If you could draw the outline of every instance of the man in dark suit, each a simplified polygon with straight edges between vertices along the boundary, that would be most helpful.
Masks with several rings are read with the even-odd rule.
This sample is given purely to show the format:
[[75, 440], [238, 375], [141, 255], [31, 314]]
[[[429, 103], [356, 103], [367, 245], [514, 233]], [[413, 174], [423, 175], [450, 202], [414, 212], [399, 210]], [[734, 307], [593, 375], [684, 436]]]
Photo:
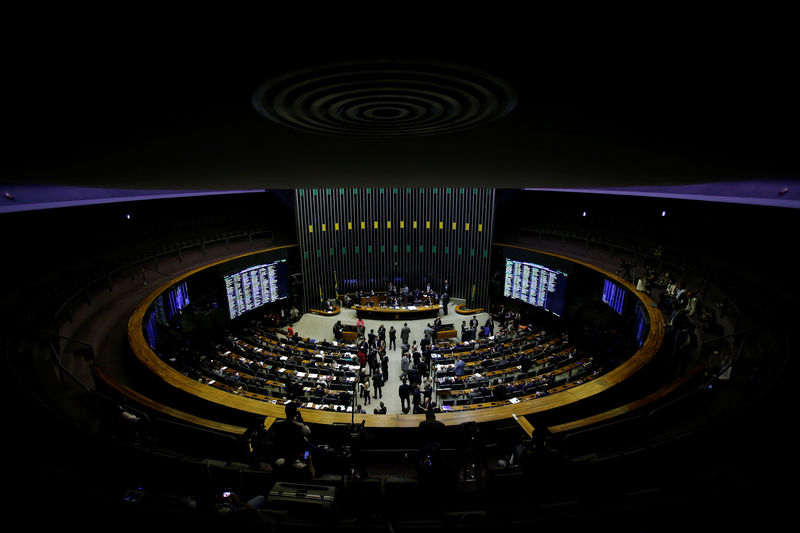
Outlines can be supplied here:
[[388, 354], [384, 353], [381, 357], [380, 365], [381, 367], [381, 371], [384, 381], [389, 380], [389, 359]]
[[412, 390], [412, 402], [413, 408], [415, 412], [419, 409], [422, 399], [422, 395], [420, 389], [419, 384], [415, 384]]
[[380, 368], [376, 368], [376, 370], [373, 376], [373, 393], [375, 399], [382, 398], [382, 388], [384, 384], [384, 380]]
[[426, 416], [424, 421], [420, 422], [419, 427], [421, 430], [423, 442], [423, 447], [427, 447], [433, 445], [439, 445], [445, 429], [445, 424], [435, 418], [435, 414], [433, 409], [428, 409], [425, 414]]
[[404, 413], [407, 413], [410, 409], [410, 398], [412, 390], [411, 386], [407, 383], [406, 379], [403, 379], [402, 383], [399, 387], [398, 392], [401, 402], [401, 407]]
[[447, 291], [445, 291], [441, 296], [441, 303], [444, 316], [448, 314], [449, 295]]

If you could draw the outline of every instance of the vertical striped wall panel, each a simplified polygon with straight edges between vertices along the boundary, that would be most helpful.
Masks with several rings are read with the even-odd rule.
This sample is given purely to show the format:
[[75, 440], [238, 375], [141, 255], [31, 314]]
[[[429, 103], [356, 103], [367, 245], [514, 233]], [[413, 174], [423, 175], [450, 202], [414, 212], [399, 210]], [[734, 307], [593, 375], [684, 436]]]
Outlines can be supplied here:
[[389, 188], [337, 188], [299, 189], [295, 190], [297, 228], [304, 282], [304, 302], [307, 307], [316, 307], [322, 298], [335, 298], [337, 294], [359, 290], [385, 290], [392, 279], [400, 287], [406, 282], [411, 289], [424, 287], [429, 281], [434, 289], [441, 292], [444, 279], [448, 280], [452, 288], [451, 297], [465, 299], [477, 306], [486, 306], [488, 302], [488, 278], [494, 214], [494, 189], [471, 188]]

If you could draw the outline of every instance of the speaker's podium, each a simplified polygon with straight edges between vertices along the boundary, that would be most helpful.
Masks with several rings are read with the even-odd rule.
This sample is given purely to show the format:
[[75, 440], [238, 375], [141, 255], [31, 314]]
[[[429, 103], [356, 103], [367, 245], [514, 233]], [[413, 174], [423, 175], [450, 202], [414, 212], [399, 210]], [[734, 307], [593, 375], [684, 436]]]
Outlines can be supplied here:
[[276, 482], [270, 491], [267, 500], [267, 508], [286, 511], [292, 514], [301, 512], [303, 516], [333, 513], [335, 509], [336, 487], [331, 486], [285, 482]]

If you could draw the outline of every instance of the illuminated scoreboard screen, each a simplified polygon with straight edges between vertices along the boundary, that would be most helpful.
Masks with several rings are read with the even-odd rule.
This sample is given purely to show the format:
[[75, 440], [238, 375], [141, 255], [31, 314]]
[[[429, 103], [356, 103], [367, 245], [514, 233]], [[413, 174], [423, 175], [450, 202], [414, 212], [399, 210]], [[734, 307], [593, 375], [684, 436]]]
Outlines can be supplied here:
[[567, 279], [567, 274], [561, 271], [535, 263], [506, 259], [504, 290], [504, 296], [522, 301], [541, 308], [558, 316], [563, 316]]
[[230, 319], [236, 318], [247, 312], [269, 303], [289, 297], [288, 282], [288, 269], [286, 260], [282, 259], [271, 263], [252, 266], [235, 273], [224, 276]]

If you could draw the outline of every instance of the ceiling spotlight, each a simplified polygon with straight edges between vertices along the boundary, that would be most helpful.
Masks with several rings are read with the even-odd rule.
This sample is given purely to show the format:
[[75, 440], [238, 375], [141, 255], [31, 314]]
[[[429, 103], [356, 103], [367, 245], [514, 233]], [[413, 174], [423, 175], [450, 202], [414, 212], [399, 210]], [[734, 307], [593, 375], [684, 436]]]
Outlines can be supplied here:
[[586, 217], [587, 216], [587, 212], [585, 210], [582, 214], [583, 217]]
[[666, 216], [666, 212], [664, 209], [661, 214], [662, 217]]

